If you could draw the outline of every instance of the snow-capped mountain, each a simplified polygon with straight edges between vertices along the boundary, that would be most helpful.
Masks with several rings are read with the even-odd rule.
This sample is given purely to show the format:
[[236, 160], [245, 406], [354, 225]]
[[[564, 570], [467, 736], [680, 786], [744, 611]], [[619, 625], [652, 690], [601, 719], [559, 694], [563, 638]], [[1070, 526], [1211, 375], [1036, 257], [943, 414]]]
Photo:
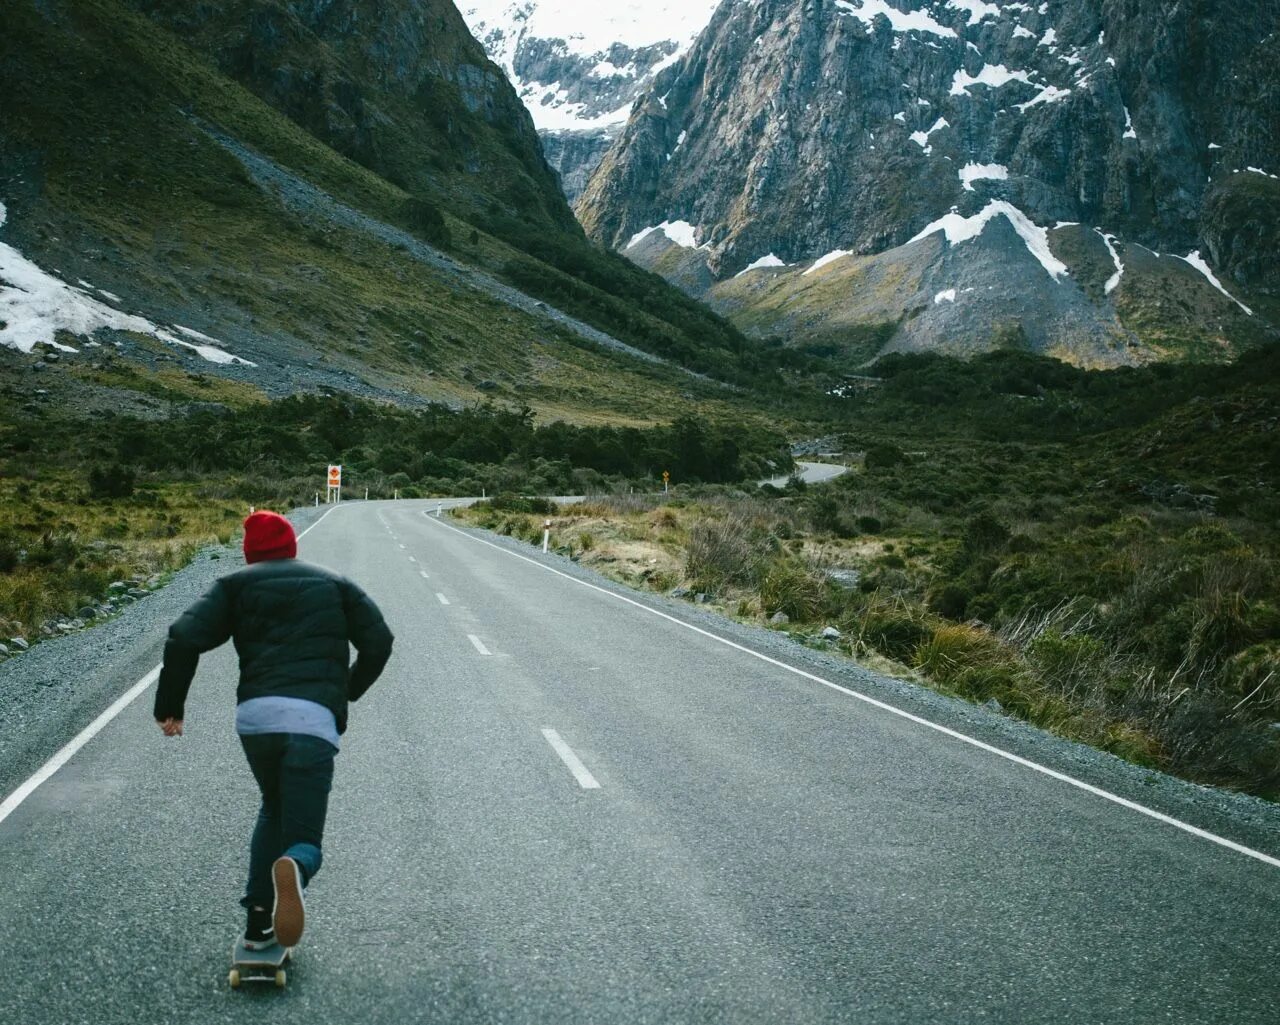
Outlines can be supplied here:
[[718, 0], [648, 3], [641, 1], [598, 3], [584, 0], [465, 0], [458, 6], [472, 32], [509, 77], [539, 129], [549, 162], [559, 171], [567, 196], [576, 198], [607, 147], [626, 122], [633, 102], [658, 73], [683, 56], [710, 18]]
[[1280, 5], [1271, 0], [1205, 5], [1153, 0], [724, 0], [690, 52], [657, 75], [576, 206], [587, 232], [710, 301], [752, 330], [801, 340], [877, 326], [899, 348], [980, 349], [1010, 337], [1090, 363], [1132, 362], [1200, 349], [1224, 351], [1274, 333], [1275, 307], [1266, 296], [1280, 296], [1280, 132], [1278, 128]]

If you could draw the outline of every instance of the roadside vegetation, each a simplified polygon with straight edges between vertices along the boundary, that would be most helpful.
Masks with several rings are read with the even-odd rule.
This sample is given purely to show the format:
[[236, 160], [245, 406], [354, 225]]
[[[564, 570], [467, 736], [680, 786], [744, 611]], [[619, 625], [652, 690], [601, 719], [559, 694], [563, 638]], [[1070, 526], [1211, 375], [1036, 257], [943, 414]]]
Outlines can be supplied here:
[[[1264, 350], [1231, 367], [1085, 373], [1050, 361], [1009, 353], [966, 364], [930, 357], [881, 360], [879, 388], [857, 400], [847, 427], [832, 438], [852, 472], [828, 485], [761, 489], [681, 487], [671, 496], [613, 496], [556, 511], [553, 538], [556, 548], [628, 584], [707, 602], [728, 615], [789, 631], [803, 642], [823, 645], [1157, 769], [1278, 799], [1280, 786], [1280, 357]], [[505, 496], [457, 516], [539, 544], [544, 512]]]
[[342, 463], [347, 498], [406, 498], [514, 490], [557, 495], [652, 486], [665, 468], [682, 480], [738, 481], [788, 469], [792, 462], [782, 435], [742, 424], [706, 424], [688, 417], [652, 428], [535, 424], [530, 410], [480, 406], [457, 412], [438, 405], [411, 410], [344, 398], [302, 396], [234, 409], [218, 403], [193, 404], [186, 413], [158, 420], [116, 416], [91, 421], [33, 406], [6, 405], [0, 412], [0, 644], [19, 636], [29, 643], [57, 632], [57, 622], [98, 619], [184, 564], [204, 545], [229, 542], [251, 505], [285, 510], [314, 502], [329, 462]]

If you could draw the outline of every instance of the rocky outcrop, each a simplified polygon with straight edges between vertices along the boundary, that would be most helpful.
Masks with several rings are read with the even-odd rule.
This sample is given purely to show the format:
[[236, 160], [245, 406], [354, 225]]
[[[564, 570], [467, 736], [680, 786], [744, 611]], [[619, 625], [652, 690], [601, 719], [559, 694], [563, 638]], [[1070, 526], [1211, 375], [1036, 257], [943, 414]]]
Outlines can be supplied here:
[[531, 120], [499, 68], [490, 62], [449, 0], [248, 0], [235, 4], [192, 3], [187, 0], [127, 0], [132, 5], [214, 60], [218, 67], [327, 144], [410, 192], [480, 212], [495, 205], [509, 214], [563, 230], [577, 231], [553, 174], [543, 158]]
[[689, 46], [710, 17], [717, 0], [688, 0], [674, 9], [641, 0], [623, 0], [586, 8], [543, 0], [464, 0], [459, 6], [465, 20], [493, 60], [504, 69], [539, 130], [549, 162], [560, 173], [563, 190], [571, 201], [576, 200], [608, 147], [626, 123], [634, 99], [648, 88], [655, 74], [672, 64]]
[[[1198, 283], [1222, 299], [1217, 284], [1252, 291], [1274, 288], [1280, 132], [1276, 117], [1280, 70], [1274, 59], [1280, 8], [1269, 0], [1213, 5], [1132, 0], [993, 3], [985, 0], [725, 0], [687, 56], [657, 77], [591, 181], [576, 209], [589, 234], [652, 267], [675, 242], [628, 251], [632, 239], [654, 224], [684, 222], [691, 226], [690, 246], [718, 282], [754, 266], [748, 276], [786, 277], [781, 265], [807, 265], [829, 253], [899, 259], [908, 278], [920, 258], [921, 234], [950, 215], [981, 234], [946, 239], [936, 256], [957, 268], [998, 252], [1013, 260], [987, 289], [989, 316], [960, 320], [961, 301], [937, 303], [935, 337], [964, 332], [967, 344], [988, 345], [1006, 319], [1020, 320], [1038, 348], [1085, 344], [1088, 361], [1112, 351], [1160, 349], [1127, 321], [1115, 286], [1088, 294], [1065, 260], [1062, 273], [1047, 272], [1043, 257], [1056, 224], [1083, 224], [1093, 256], [1122, 262], [1124, 246], [1189, 256]], [[907, 343], [919, 298], [903, 294], [879, 311]], [[920, 279], [941, 292], [979, 286], [932, 272]], [[751, 306], [738, 319], [747, 327], [778, 324]], [[734, 285], [718, 291], [726, 310], [744, 300]], [[690, 281], [689, 253], [675, 260]], [[1034, 300], [1035, 316], [1016, 311]], [[853, 301], [831, 295], [831, 307]], [[1037, 294], [1049, 282], [1051, 300]]]

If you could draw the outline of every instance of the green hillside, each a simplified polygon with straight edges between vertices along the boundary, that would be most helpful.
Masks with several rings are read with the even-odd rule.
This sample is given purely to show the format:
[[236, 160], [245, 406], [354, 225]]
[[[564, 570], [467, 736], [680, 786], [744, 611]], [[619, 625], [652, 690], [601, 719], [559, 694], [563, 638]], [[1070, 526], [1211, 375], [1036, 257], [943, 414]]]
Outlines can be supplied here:
[[[167, 30], [118, 0], [68, 0], [53, 5], [22, 0], [7, 7], [0, 56], [6, 102], [0, 110], [0, 198], [9, 213], [0, 237], [68, 283], [81, 279], [120, 298], [120, 309], [206, 333], [258, 365], [255, 370], [211, 365], [148, 338], [118, 337], [132, 378], [73, 356], [68, 362], [81, 386], [183, 398], [208, 398], [210, 377], [225, 382], [214, 391], [274, 395], [324, 388], [404, 401], [437, 400], [457, 405], [482, 397], [522, 402], [550, 416], [644, 422], [669, 419], [694, 402], [709, 401], [705, 414], [728, 413], [729, 391], [680, 371], [679, 365], [726, 379], [776, 379], [775, 360], [720, 319], [659, 280], [587, 245], [524, 134], [528, 115], [451, 120], [473, 142], [482, 173], [426, 163], [421, 175], [408, 174], [419, 152], [380, 144], [379, 159], [354, 151], [399, 181], [394, 183], [331, 147], [239, 84]], [[501, 291], [468, 276], [467, 267], [478, 267], [623, 342], [666, 358], [667, 364], [614, 354], [533, 301], [513, 305]], [[343, 66], [338, 54], [316, 39], [301, 38], [281, 59], [315, 62], [320, 81]], [[214, 24], [182, 36], [216, 49]], [[23, 374], [24, 361], [1, 351], [5, 373]], [[220, 10], [218, 25], [231, 25], [243, 5]], [[396, 122], [403, 138], [416, 137], [413, 124]], [[207, 379], [193, 385], [177, 368]], [[454, 269], [439, 259], [439, 249], [450, 252]], [[268, 181], [250, 157], [277, 176]]]

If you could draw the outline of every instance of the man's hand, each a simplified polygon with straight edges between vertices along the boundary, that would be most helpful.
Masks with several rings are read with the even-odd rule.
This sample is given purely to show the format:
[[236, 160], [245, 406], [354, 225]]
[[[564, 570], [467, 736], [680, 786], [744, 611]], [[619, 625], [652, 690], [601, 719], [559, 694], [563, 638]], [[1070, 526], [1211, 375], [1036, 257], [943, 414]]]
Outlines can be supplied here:
[[166, 737], [182, 736], [183, 732], [183, 720], [170, 717], [163, 720], [157, 720], [157, 723]]

